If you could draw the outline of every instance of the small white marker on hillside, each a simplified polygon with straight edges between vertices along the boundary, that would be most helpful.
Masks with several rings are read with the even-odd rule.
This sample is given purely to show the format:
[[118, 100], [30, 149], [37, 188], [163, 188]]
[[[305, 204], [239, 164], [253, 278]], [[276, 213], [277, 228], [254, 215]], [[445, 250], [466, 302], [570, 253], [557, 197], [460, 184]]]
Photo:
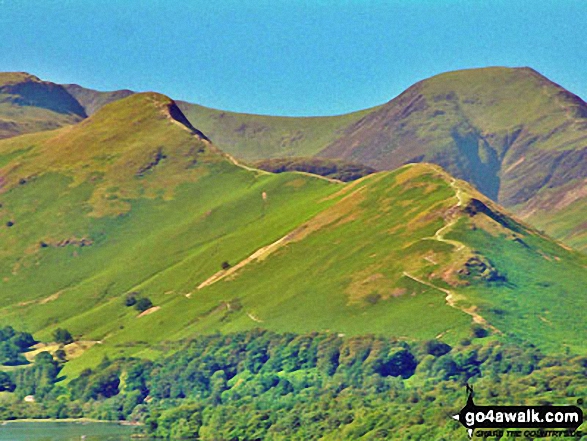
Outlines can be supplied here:
[[265, 213], [267, 202], [267, 194], [264, 190], [262, 193], [262, 197], [264, 204], [263, 202], [262, 213], [262, 217], [266, 216], [265, 215]]

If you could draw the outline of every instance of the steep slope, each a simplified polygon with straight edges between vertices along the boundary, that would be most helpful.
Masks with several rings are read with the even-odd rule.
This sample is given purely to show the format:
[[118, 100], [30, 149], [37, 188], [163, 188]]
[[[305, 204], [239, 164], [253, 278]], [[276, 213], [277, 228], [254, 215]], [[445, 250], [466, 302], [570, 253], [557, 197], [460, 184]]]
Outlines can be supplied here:
[[85, 113], [89, 116], [93, 114], [105, 105], [110, 103], [127, 97], [131, 95], [135, 92], [126, 89], [107, 92], [98, 91], [86, 88], [76, 84], [66, 84], [62, 86], [80, 103], [80, 104], [84, 109]]
[[[326, 330], [351, 334], [371, 332], [426, 339], [440, 336], [453, 343], [468, 334], [471, 323], [478, 323], [497, 334], [501, 333], [528, 340], [548, 350], [553, 350], [563, 341], [574, 350], [582, 351], [581, 335], [586, 331], [582, 314], [574, 314], [587, 304], [580, 287], [587, 281], [586, 259], [578, 253], [568, 251], [529, 227], [511, 218], [500, 208], [467, 184], [453, 178], [436, 166], [422, 164], [402, 168], [394, 172], [371, 175], [347, 186], [335, 195], [337, 202], [285, 237], [275, 247], [223, 277], [216, 276], [202, 285], [198, 298], [211, 308], [216, 303], [218, 317], [208, 316], [194, 324], [193, 330], [229, 329], [234, 330], [249, 326], [261, 326], [280, 331]], [[218, 323], [218, 319], [230, 310], [231, 299], [237, 299], [241, 311], [233, 313], [233, 323]]]
[[67, 91], [64, 87], [53, 83], [42, 81], [37, 77], [24, 73], [0, 73], [0, 139], [15, 136], [21, 134], [54, 129], [81, 121], [86, 115], [83, 108]]
[[[280, 332], [332, 332], [347, 336], [373, 333], [420, 340], [438, 338], [454, 344], [470, 336], [473, 325], [481, 326], [496, 338], [530, 342], [549, 352], [561, 351], [565, 347], [574, 352], [584, 353], [582, 338], [585, 332], [583, 285], [587, 282], [587, 258], [561, 247], [536, 231], [512, 219], [500, 208], [462, 181], [456, 180], [436, 166], [420, 164], [394, 171], [372, 175], [342, 187], [321, 201], [320, 212], [270, 243], [266, 242], [240, 259], [230, 260], [232, 267], [224, 270], [202, 267], [201, 258], [215, 260], [216, 253], [208, 251], [180, 262], [132, 289], [155, 300], [156, 310], [137, 319], [135, 315], [121, 312], [121, 300], [115, 296], [96, 310], [65, 320], [62, 324], [91, 340], [102, 341], [83, 357], [68, 365], [67, 372], [72, 374], [101, 360], [103, 356], [136, 355], [158, 358], [169, 346], [154, 343], [184, 338], [203, 333], [239, 331], [261, 327]], [[96, 314], [111, 318], [96, 329], [93, 318]], [[265, 224], [251, 224], [246, 227], [247, 235], [253, 235]], [[282, 207], [302, 206], [291, 200]]]
[[[584, 249], [586, 229], [584, 222], [577, 218], [585, 217], [587, 206], [584, 189], [587, 176], [587, 103], [531, 69], [488, 68], [446, 73], [418, 83], [393, 100], [346, 129], [343, 135], [320, 152], [319, 156], [352, 160], [381, 169], [393, 169], [405, 163], [425, 161], [439, 164], [452, 174], [473, 184], [487, 196], [512, 209], [521, 216], [571, 245]], [[551, 220], [544, 220], [545, 213]]]
[[[585, 322], [580, 313], [586, 305], [580, 290], [587, 281], [586, 258], [565, 249], [515, 220], [464, 182], [456, 180], [436, 166], [420, 164], [370, 176], [346, 185], [299, 173], [270, 174], [237, 165], [181, 120], [173, 101], [158, 94], [138, 94], [107, 106], [80, 124], [53, 132], [18, 137], [0, 142], [0, 152], [12, 158], [0, 171], [3, 178], [1, 248], [1, 320], [45, 338], [57, 327], [67, 327], [90, 350], [68, 364], [65, 373], [70, 376], [108, 356], [138, 355], [157, 358], [166, 348], [164, 343], [201, 333], [235, 331], [261, 327], [283, 332], [329, 331], [347, 335], [374, 333], [413, 339], [441, 338], [453, 344], [469, 336], [475, 322], [497, 337], [525, 339], [547, 350], [558, 350], [563, 341], [573, 351], [581, 351]], [[126, 296], [148, 297], [155, 306], [142, 314], [124, 305]]]

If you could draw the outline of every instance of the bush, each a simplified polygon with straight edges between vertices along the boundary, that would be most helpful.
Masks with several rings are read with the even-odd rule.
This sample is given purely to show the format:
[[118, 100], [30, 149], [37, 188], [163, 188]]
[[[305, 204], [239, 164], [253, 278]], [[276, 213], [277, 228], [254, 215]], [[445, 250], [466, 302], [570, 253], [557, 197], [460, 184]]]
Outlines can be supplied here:
[[142, 312], [146, 311], [147, 310], [153, 306], [151, 300], [145, 297], [137, 300], [135, 305], [134, 306], [137, 311]]
[[427, 354], [437, 357], [441, 356], [447, 353], [451, 350], [451, 347], [447, 344], [441, 341], [437, 340], [429, 340], [424, 343], [424, 349]]
[[487, 329], [482, 326], [478, 324], [473, 324], [471, 328], [472, 333], [473, 337], [478, 338], [482, 338], [487, 337], [489, 333]]
[[138, 293], [134, 292], [129, 294], [125, 297], [125, 299], [124, 303], [126, 307], [134, 306], [137, 302], [137, 294]]
[[15, 391], [16, 386], [11, 379], [9, 375], [5, 372], [0, 372], [0, 392], [6, 391], [11, 392]]
[[72, 343], [74, 340], [72, 336], [68, 330], [60, 328], [57, 328], [53, 333], [53, 338], [56, 343], [64, 345]]

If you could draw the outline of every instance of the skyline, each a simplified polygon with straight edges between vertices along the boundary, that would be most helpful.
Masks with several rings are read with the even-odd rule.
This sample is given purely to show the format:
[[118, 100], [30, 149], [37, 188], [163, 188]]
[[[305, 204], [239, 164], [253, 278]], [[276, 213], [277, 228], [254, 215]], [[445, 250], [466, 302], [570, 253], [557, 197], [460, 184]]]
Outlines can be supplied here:
[[0, 36], [6, 48], [0, 66], [1, 71], [24, 71], [55, 83], [74, 83], [97, 90], [131, 89], [137, 91], [154, 90], [174, 98], [224, 110], [249, 113], [296, 116], [331, 115], [352, 112], [387, 102], [418, 81], [447, 71], [492, 66], [531, 67], [582, 98], [587, 96], [587, 68], [582, 61], [587, 45], [581, 34], [581, 18], [587, 15], [587, 5], [577, 1], [520, 1], [513, 4], [500, 0], [475, 2], [459, 0], [433, 1], [391, 1], [249, 2], [243, 5], [231, 0], [209, 6], [201, 1], [168, 4], [157, 0], [142, 2], [131, 0], [121, 5], [113, 1], [65, 1], [47, 0], [40, 4], [31, 0], [4, 1], [0, 5]]

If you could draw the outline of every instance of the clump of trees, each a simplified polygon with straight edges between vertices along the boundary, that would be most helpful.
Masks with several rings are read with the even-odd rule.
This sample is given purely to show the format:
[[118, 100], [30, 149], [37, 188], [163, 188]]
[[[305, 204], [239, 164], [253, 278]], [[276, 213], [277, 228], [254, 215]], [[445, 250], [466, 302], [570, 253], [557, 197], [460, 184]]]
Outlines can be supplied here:
[[153, 306], [152, 302], [149, 298], [145, 297], [141, 297], [138, 292], [133, 292], [126, 295], [124, 301], [125, 307], [135, 307], [133, 308], [140, 312], [144, 312]]
[[83, 416], [103, 419], [140, 421], [148, 434], [161, 438], [222, 439], [319, 439], [327, 436], [333, 439], [462, 439], [463, 428], [446, 416], [459, 411], [466, 401], [465, 382], [474, 383], [478, 402], [490, 404], [572, 404], [587, 395], [587, 357], [565, 355], [547, 356], [532, 346], [476, 338], [466, 345], [453, 347], [439, 340], [407, 343], [393, 338], [372, 335], [348, 337], [319, 332], [307, 334], [278, 334], [261, 329], [224, 335], [203, 335], [177, 345], [172, 355], [153, 361], [135, 358], [105, 359], [94, 369], [86, 369], [65, 388], [55, 383], [61, 364], [47, 353], [38, 355], [32, 368], [21, 369], [0, 377], [0, 389], [11, 390], [19, 397], [29, 393], [41, 398], [35, 404], [13, 401], [7, 408], [0, 405], [0, 417]]
[[22, 332], [14, 330], [11, 326], [0, 328], [0, 364], [8, 366], [14, 366], [28, 363], [22, 353], [35, 344], [36, 342], [30, 333]]

